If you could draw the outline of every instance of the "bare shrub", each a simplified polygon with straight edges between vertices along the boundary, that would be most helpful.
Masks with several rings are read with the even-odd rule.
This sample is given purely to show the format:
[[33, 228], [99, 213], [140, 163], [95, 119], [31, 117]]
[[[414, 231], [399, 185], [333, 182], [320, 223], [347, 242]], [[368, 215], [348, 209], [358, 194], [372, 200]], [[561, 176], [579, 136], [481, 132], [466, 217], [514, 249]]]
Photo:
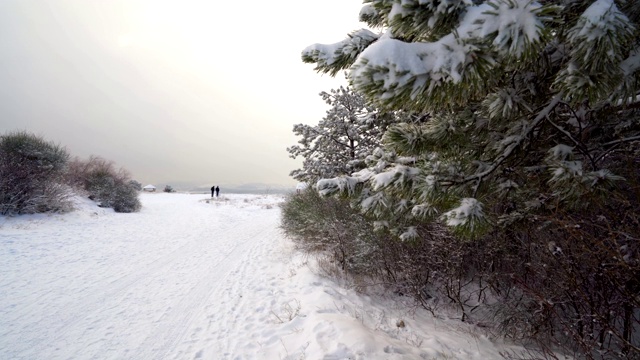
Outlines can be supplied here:
[[117, 212], [134, 212], [139, 210], [141, 206], [136, 188], [132, 186], [130, 176], [128, 172], [122, 168], [116, 169], [114, 163], [97, 156], [92, 156], [87, 160], [82, 160], [77, 158], [71, 161], [67, 175], [67, 179], [70, 184], [75, 187], [84, 190], [89, 194], [89, 198], [97, 202], [99, 206], [112, 208]]
[[285, 302], [281, 307], [280, 311], [278, 313], [271, 309], [271, 314], [279, 324], [283, 324], [291, 321], [298, 316], [301, 309], [301, 305], [298, 299], [293, 299], [293, 300]]

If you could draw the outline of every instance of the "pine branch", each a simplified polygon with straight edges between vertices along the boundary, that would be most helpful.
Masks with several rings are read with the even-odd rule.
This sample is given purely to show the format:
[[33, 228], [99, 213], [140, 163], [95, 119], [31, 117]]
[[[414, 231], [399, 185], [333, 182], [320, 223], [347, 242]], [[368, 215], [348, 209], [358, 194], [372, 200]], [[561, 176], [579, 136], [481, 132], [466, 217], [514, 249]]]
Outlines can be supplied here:
[[340, 141], [333, 136], [326, 133], [324, 133], [315, 129], [316, 128], [310, 128], [309, 130], [320, 136], [320, 135], [324, 135], [325, 136], [337, 144], [342, 146], [345, 147], [349, 147], [349, 145]]
[[602, 153], [602, 154], [595, 158], [595, 161], [598, 162], [614, 150], [620, 145], [626, 142], [628, 142], [640, 140], [640, 135], [636, 135], [638, 136], [634, 136], [613, 141], [602, 144], [598, 144], [600, 145], [589, 150], [592, 151], [598, 148], [599, 147], [606, 147], [610, 146], [612, 147]]
[[612, 145], [615, 145], [620, 143], [633, 141], [638, 140], [640, 140], [640, 135], [636, 135], [638, 136], [634, 136], [626, 138], [620, 139], [602, 144], [601, 144], [598, 146], [604, 147]]
[[597, 171], [597, 166], [595, 160], [591, 155], [585, 144], [575, 139], [570, 133], [547, 117], [547, 121], [554, 127], [572, 141], [584, 156], [588, 158], [594, 171]]
[[489, 168], [482, 172], [465, 177], [461, 182], [461, 184], [475, 180], [479, 180], [491, 174], [511, 156], [513, 152], [524, 140], [543, 120], [548, 117], [548, 115], [560, 102], [563, 94], [557, 94], [552, 100], [536, 117], [533, 121], [522, 134], [522, 136], [517, 140], [508, 145], [508, 146], [503, 152], [493, 163]]
[[584, 130], [582, 121], [581, 117], [580, 117], [569, 103], [563, 101], [563, 102], [560, 103], [565, 106], [566, 106], [573, 115], [573, 117], [577, 120], [578, 126], [579, 132], [578, 130], [579, 136], [582, 136], [583, 130]]

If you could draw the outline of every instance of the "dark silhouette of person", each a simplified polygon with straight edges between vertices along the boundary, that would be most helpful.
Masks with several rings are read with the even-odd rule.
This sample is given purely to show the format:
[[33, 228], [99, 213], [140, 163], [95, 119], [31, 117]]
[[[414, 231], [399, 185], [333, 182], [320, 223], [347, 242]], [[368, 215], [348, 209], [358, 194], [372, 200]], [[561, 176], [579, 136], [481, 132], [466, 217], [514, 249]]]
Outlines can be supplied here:
[[212, 199], [214, 197], [214, 193], [216, 189], [216, 186], [215, 185], [211, 187], [211, 195]]
[[218, 197], [219, 193], [220, 190], [218, 186], [216, 186], [215, 189], [216, 197]]

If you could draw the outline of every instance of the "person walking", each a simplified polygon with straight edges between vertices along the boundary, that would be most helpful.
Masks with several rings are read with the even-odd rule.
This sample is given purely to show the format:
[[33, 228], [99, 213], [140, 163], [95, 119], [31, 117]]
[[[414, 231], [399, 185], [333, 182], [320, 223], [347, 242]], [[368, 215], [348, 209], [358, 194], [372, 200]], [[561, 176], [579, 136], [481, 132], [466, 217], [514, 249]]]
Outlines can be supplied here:
[[215, 185], [211, 187], [211, 196], [213, 199], [214, 195], [214, 194], [216, 187]]
[[218, 197], [219, 193], [220, 190], [218, 186], [216, 186], [215, 189], [216, 197]]

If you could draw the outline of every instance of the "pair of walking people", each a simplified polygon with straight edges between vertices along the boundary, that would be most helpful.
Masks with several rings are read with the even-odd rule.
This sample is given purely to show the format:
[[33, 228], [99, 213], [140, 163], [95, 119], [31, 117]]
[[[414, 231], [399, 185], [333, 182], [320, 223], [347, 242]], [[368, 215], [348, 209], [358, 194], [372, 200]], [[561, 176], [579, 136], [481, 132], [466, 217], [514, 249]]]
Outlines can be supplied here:
[[211, 197], [214, 197], [214, 192], [217, 198], [219, 194], [219, 190], [220, 190], [218, 186], [212, 186], [211, 189]]

